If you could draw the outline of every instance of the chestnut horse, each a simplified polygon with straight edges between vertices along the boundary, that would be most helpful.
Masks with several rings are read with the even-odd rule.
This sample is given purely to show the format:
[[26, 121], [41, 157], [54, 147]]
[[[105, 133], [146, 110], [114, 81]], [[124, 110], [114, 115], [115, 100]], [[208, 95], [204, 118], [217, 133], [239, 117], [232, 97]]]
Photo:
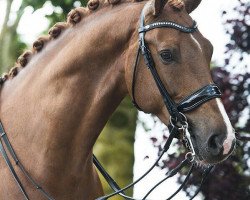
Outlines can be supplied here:
[[[193, 21], [189, 15], [199, 4], [201, 0], [152, 0], [145, 2], [110, 0], [91, 0], [86, 8], [76, 8], [68, 14], [67, 22], [57, 24], [49, 30], [49, 35], [40, 38], [34, 42], [32, 50], [26, 52], [20, 56], [14, 68], [1, 79], [1, 87], [0, 118], [12, 146], [25, 169], [53, 198], [61, 200], [92, 200], [104, 194], [99, 178], [93, 165], [93, 147], [108, 119], [126, 95], [132, 96], [132, 84], [134, 66], [138, 44], [138, 30], [140, 14], [144, 7], [145, 24], [161, 21], [172, 21], [187, 27], [192, 26]], [[211, 44], [198, 30], [188, 34], [175, 29], [167, 28], [150, 30], [145, 37], [161, 80], [174, 101], [177, 102], [202, 87], [212, 83], [209, 67], [213, 49]], [[231, 154], [235, 142], [235, 134], [219, 98], [213, 98], [186, 115], [190, 127], [193, 145], [197, 155], [196, 162], [206, 165], [223, 161]], [[134, 94], [138, 106], [145, 112], [154, 114], [166, 125], [169, 120], [169, 115], [161, 95], [150, 72], [145, 65], [141, 56], [138, 61], [135, 79]], [[15, 200], [24, 198], [1, 155], [0, 157], [0, 199], [7, 200]], [[19, 167], [11, 161], [14, 168], [30, 198], [38, 200], [44, 198], [22, 174]]]

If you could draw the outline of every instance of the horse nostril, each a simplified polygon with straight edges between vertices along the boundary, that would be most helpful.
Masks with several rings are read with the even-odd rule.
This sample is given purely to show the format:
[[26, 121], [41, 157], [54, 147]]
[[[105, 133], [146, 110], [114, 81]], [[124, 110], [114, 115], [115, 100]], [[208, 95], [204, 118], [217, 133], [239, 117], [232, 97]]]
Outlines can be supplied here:
[[212, 155], [217, 156], [222, 153], [223, 149], [223, 145], [224, 137], [223, 135], [219, 135], [215, 134], [211, 136], [208, 141], [208, 150]]

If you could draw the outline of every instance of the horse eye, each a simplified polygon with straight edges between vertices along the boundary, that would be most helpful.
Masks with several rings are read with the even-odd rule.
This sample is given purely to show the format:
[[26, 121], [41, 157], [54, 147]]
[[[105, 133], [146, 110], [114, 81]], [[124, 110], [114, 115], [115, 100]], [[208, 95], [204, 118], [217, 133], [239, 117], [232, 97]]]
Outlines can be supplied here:
[[161, 52], [160, 53], [161, 58], [164, 62], [169, 63], [173, 61], [173, 56], [171, 51], [170, 50], [166, 50]]

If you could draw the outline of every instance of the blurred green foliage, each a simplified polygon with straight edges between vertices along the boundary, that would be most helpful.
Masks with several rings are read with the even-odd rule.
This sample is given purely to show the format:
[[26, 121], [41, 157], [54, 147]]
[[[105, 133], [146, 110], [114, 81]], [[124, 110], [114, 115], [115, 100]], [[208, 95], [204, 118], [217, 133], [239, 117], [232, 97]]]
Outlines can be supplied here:
[[[121, 104], [113, 114], [111, 118], [100, 136], [95, 146], [94, 151], [95, 154], [104, 167], [121, 187], [125, 186], [132, 182], [133, 174], [134, 153], [133, 149], [134, 139], [134, 134], [136, 125], [137, 113], [136, 109], [132, 108], [130, 98], [125, 98]], [[106, 193], [111, 193], [112, 191], [106, 183], [106, 182], [102, 177], [102, 181]], [[126, 194], [132, 195], [132, 189]], [[111, 199], [121, 199], [123, 198], [115, 197]]]

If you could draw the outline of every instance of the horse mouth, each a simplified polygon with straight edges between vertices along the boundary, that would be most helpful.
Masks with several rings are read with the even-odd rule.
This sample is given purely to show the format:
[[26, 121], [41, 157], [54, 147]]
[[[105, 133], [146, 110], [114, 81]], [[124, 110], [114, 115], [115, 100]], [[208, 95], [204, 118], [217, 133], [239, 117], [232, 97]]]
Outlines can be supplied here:
[[223, 153], [223, 149], [221, 153], [215, 156], [211, 154], [207, 148], [197, 147], [196, 143], [194, 146], [196, 155], [194, 160], [197, 165], [200, 166], [206, 166], [215, 165], [223, 162], [229, 158], [234, 152], [236, 148], [236, 143], [237, 142], [233, 141], [231, 147], [229, 151], [225, 156]]

